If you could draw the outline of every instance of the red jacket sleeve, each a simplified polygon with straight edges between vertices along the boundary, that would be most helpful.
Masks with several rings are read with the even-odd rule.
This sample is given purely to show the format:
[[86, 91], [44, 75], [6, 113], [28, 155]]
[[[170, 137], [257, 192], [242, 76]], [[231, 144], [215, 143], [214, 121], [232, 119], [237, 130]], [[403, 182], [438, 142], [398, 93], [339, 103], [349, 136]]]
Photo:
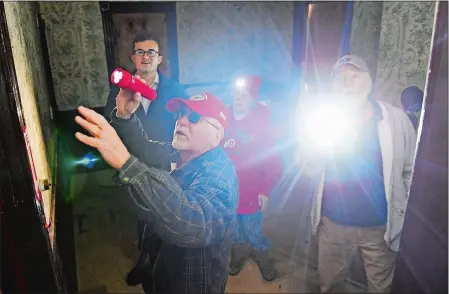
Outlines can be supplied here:
[[259, 122], [261, 122], [260, 135], [260, 166], [262, 177], [261, 181], [259, 182], [260, 188], [260, 193], [268, 197], [270, 193], [279, 180], [282, 173], [282, 162], [276, 143], [274, 129], [270, 121], [270, 114], [267, 107], [263, 106], [260, 110], [260, 117]]

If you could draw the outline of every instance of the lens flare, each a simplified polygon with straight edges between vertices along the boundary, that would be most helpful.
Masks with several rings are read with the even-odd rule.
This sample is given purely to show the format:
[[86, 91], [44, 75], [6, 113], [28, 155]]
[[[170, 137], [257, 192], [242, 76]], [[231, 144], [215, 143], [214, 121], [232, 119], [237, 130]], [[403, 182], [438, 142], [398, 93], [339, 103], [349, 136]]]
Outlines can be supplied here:
[[341, 144], [350, 133], [350, 123], [343, 111], [329, 107], [323, 107], [312, 112], [306, 121], [306, 130], [308, 137], [311, 141], [312, 144], [319, 148], [324, 148], [326, 149], [334, 147]]
[[303, 111], [298, 126], [302, 143], [307, 149], [315, 153], [329, 152], [336, 153], [345, 152], [350, 152], [356, 136], [356, 124], [354, 123], [353, 116], [344, 105], [324, 103], [318, 103], [309, 108], [305, 111]]
[[79, 160], [74, 162], [74, 165], [80, 165], [84, 166], [89, 169], [93, 168], [95, 162], [99, 160], [100, 159], [96, 158], [89, 152], [89, 153], [84, 156], [84, 157]]

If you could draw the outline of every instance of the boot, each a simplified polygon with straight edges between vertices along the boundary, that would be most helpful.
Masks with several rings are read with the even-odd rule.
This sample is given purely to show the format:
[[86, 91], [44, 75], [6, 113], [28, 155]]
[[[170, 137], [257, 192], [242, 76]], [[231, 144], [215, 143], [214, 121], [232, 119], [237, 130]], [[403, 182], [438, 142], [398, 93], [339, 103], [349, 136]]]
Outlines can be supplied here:
[[142, 269], [139, 268], [137, 264], [135, 267], [131, 269], [126, 278], [126, 282], [128, 286], [135, 286], [141, 284], [143, 277]]
[[146, 274], [149, 270], [150, 266], [150, 254], [146, 251], [140, 252], [139, 258], [136, 265], [131, 269], [126, 278], [126, 282], [128, 286], [134, 286], [138, 285], [142, 283], [145, 277], [145, 272]]
[[255, 254], [256, 260], [260, 270], [262, 276], [264, 280], [270, 282], [276, 279], [276, 271], [275, 267], [274, 262], [269, 253], [269, 250], [265, 250], [261, 251], [256, 251]]
[[248, 257], [250, 252], [250, 247], [245, 244], [234, 244], [231, 249], [231, 258], [229, 266], [229, 275], [234, 276], [238, 275], [243, 268]]

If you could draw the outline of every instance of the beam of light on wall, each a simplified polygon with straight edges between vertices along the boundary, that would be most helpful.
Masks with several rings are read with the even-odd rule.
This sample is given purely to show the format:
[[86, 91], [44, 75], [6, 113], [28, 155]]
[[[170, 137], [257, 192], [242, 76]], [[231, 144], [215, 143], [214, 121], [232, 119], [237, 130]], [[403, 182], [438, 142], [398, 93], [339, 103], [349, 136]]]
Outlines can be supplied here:
[[95, 164], [95, 162], [99, 160], [99, 158], [94, 157], [90, 152], [80, 159], [73, 162], [74, 165], [80, 165], [85, 167], [89, 169], [93, 168]]

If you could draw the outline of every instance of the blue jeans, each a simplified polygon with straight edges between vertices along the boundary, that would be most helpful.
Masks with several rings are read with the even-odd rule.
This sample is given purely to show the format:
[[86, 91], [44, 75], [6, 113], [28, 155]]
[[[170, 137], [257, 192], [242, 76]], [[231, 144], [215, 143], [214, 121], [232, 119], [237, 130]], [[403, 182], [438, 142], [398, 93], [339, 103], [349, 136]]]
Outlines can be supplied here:
[[261, 251], [268, 250], [270, 246], [269, 242], [262, 234], [262, 227], [263, 213], [259, 211], [259, 212], [252, 214], [245, 215], [239, 214], [237, 216], [237, 226], [236, 230], [234, 234], [234, 243], [244, 243], [249, 245], [256, 251]]

